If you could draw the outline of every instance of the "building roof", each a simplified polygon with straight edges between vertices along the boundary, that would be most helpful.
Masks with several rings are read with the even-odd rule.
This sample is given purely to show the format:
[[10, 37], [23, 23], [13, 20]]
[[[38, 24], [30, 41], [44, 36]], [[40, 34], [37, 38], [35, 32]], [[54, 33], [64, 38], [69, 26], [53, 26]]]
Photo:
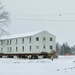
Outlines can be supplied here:
[[[45, 31], [47, 30], [42, 30], [44, 31], [39, 31], [27, 33], [21, 34], [12, 35], [4, 36], [0, 37], [0, 40], [11, 39], [24, 37], [32, 36], [41, 32]], [[52, 35], [52, 34], [51, 33], [51, 35]], [[54, 35], [53, 34], [53, 36], [54, 36]]]

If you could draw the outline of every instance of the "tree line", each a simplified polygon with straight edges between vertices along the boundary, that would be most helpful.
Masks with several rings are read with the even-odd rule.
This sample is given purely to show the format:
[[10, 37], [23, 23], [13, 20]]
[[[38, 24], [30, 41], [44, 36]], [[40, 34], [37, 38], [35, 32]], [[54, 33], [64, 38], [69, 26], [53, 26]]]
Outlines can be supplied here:
[[56, 46], [56, 51], [58, 55], [64, 55], [68, 54], [71, 55], [75, 55], [75, 45], [71, 47], [69, 46], [67, 42], [62, 44], [61, 46], [57, 41]]

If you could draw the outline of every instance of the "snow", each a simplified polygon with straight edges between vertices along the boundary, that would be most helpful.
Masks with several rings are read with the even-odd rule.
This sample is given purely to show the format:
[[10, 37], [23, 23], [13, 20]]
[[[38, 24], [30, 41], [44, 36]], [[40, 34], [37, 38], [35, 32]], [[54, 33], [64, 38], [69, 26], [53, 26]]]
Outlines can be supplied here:
[[[12, 35], [6, 36], [8, 35], [0, 37], [0, 39], [3, 39], [1, 40], [6, 39], [11, 39], [16, 38], [25, 37], [32, 36], [41, 32], [43, 31], [36, 31], [37, 32], [32, 32], [20, 34]], [[46, 30], [42, 30], [44, 31]]]
[[[11, 39], [24, 37], [32, 36], [41, 32], [45, 31], [48, 32], [45, 30], [40, 30], [42, 31], [38, 31], [26, 33], [13, 35], [7, 35], [9, 36], [5, 35], [7, 36], [1, 36], [0, 39], [2, 40], [7, 39]], [[54, 35], [50, 33], [53, 37]]]
[[16, 38], [25, 37], [32, 36], [42, 31], [35, 31], [37, 32], [33, 32], [20, 34], [13, 35], [5, 36], [0, 37], [0, 39], [3, 39], [1, 40], [5, 39], [9, 39]]
[[59, 58], [58, 59], [54, 59], [53, 61], [50, 59], [36, 59], [32, 60], [34, 59], [31, 60], [27, 59], [17, 59], [11, 58], [13, 59], [5, 58], [0, 58], [0, 75], [75, 75], [75, 56], [59, 56]]

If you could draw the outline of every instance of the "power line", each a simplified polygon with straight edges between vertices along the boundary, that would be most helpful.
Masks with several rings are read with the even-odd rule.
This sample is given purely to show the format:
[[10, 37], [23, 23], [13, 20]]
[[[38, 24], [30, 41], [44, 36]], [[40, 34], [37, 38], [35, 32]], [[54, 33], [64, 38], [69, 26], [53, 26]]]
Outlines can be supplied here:
[[34, 21], [48, 21], [59, 22], [75, 22], [75, 20], [55, 20], [43, 19], [32, 19], [22, 18], [24, 19], [20, 18], [10, 18], [12, 19], [19, 20], [23, 20]]
[[28, 16], [26, 17], [30, 16], [28, 17], [33, 16], [59, 16], [60, 14], [63, 15], [75, 15], [75, 12], [71, 13], [61, 13], [57, 14], [59, 13], [56, 13], [52, 14], [54, 13], [50, 14], [40, 14], [36, 15], [38, 14], [34, 15], [33, 14], [31, 15], [12, 15], [15, 16]]

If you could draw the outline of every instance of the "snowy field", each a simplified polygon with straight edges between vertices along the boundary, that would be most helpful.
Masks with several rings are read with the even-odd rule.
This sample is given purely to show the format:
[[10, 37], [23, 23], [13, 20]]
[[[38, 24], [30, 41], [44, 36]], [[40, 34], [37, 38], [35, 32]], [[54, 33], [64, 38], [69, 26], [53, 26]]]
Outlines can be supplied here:
[[57, 59], [54, 59], [53, 61], [50, 59], [36, 59], [32, 60], [26, 59], [14, 59], [4, 58], [0, 58], [0, 75], [75, 75], [75, 56], [61, 56]]

